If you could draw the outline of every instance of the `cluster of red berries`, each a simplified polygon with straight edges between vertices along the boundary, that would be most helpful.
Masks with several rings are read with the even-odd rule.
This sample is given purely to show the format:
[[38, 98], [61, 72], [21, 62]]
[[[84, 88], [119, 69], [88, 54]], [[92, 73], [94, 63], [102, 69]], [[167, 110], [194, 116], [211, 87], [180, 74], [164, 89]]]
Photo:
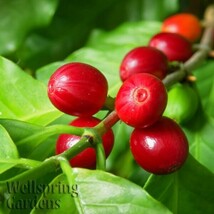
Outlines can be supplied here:
[[[107, 95], [108, 91], [108, 85], [107, 81], [105, 77], [99, 70], [92, 66], [87, 64], [78, 62], [66, 64], [57, 69], [50, 78], [48, 85], [48, 95], [53, 105], [61, 111], [65, 113], [74, 116], [78, 117], [69, 124], [76, 127], [93, 127], [97, 125], [100, 121], [100, 120], [92, 116], [96, 113], [103, 107], [106, 100]], [[88, 148], [83, 151], [70, 160], [71, 167], [95, 168], [96, 164], [96, 154], [94, 148]], [[56, 146], [56, 154], [60, 154], [77, 143], [81, 137], [73, 135], [65, 134], [61, 134], [58, 139]], [[114, 133], [110, 130], [102, 136], [103, 147], [104, 147], [106, 157], [108, 157], [113, 147], [114, 141]]]
[[[200, 23], [194, 15], [186, 14], [180, 14], [169, 18], [163, 23], [162, 32], [152, 37], [147, 46], [143, 46], [137, 47], [127, 53], [121, 63], [120, 70], [120, 76], [123, 83], [115, 99], [115, 109], [119, 118], [124, 122], [134, 128], [130, 138], [130, 147], [135, 160], [143, 168], [151, 173], [160, 174], [164, 174], [174, 172], [182, 166], [188, 155], [188, 142], [184, 133], [177, 123], [171, 119], [163, 116], [167, 103], [167, 92], [162, 80], [168, 74], [168, 61], [179, 61], [184, 62], [193, 54], [191, 42], [199, 38], [201, 31]], [[108, 84], [104, 75], [97, 69], [87, 64], [77, 62], [73, 62], [60, 67], [50, 78], [48, 85], [48, 95], [53, 105], [63, 112], [70, 115], [79, 117], [69, 124], [78, 127], [93, 127], [101, 121], [92, 116], [105, 106], [105, 103], [108, 91]], [[70, 160], [71, 166], [78, 167], [95, 168], [96, 161], [96, 157], [94, 148], [88, 148]], [[81, 137], [67, 134], [62, 134], [58, 139], [56, 146], [56, 153], [58, 154], [63, 152], [79, 141]], [[106, 157], [110, 154], [114, 143], [114, 137], [112, 129], [102, 136]], [[193, 24], [197, 29], [193, 33], [190, 28]]]

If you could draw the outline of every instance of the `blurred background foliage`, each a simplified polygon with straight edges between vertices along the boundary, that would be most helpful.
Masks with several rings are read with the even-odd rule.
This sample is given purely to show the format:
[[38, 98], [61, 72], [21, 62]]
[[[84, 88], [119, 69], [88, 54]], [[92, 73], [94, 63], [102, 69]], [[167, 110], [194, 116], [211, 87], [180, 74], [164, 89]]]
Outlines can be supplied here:
[[51, 62], [61, 60], [68, 56], [70, 53], [83, 46], [86, 42], [92, 30], [96, 28], [108, 31], [113, 29], [124, 22], [133, 22], [142, 20], [149, 21], [161, 21], [168, 16], [177, 12], [190, 12], [195, 14], [202, 19], [204, 11], [207, 5], [213, 3], [213, 1], [207, 0], [146, 0], [107, 0], [103, 1], [99, 0], [8, 0], [0, 0], [0, 54], [12, 60], [25, 69], [32, 71]]

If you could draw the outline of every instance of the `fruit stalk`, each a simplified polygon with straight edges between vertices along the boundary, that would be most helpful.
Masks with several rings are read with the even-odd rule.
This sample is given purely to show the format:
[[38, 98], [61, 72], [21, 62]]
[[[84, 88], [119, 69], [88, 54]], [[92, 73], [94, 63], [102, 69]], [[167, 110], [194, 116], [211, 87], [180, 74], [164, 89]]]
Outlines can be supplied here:
[[199, 49], [184, 65], [184, 66], [188, 73], [189, 72], [190, 72], [200, 65], [202, 61], [206, 58], [211, 50], [212, 50], [213, 42], [214, 27], [212, 26], [205, 28], [205, 30], [201, 39], [201, 41], [199, 45]]
[[105, 171], [106, 169], [106, 160], [105, 151], [103, 147], [102, 142], [100, 142], [96, 144], [96, 169], [102, 170]]
[[207, 57], [212, 48], [213, 42], [214, 27], [213, 26], [209, 26], [205, 28], [205, 29], [200, 42], [198, 51], [197, 51], [176, 71], [166, 76], [167, 77], [163, 79], [163, 82], [167, 88], [173, 85], [173, 84], [182, 80], [189, 75], [191, 75], [191, 72], [203, 62]]
[[104, 118], [102, 122], [101, 122], [96, 126], [94, 128], [101, 136], [105, 133], [114, 125], [120, 120], [118, 116], [116, 111], [114, 110], [105, 118]]
[[83, 151], [85, 149], [91, 147], [91, 136], [88, 135], [84, 135], [83, 133], [83, 135], [77, 144], [76, 144], [72, 147], [60, 154], [55, 157], [59, 156], [57, 157], [63, 157], [67, 159], [68, 160], [69, 160], [75, 156], [76, 155]]

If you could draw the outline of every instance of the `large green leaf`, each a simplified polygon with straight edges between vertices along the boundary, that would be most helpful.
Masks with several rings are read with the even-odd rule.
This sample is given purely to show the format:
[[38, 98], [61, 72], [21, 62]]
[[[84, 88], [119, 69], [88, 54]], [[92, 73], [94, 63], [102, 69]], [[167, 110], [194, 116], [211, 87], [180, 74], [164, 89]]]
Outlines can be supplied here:
[[154, 34], [160, 30], [160, 22], [136, 22], [132, 23], [126, 23], [120, 26], [113, 31], [109, 32], [104, 32], [95, 30], [88, 42], [87, 46], [76, 51], [69, 56], [63, 61], [59, 62], [56, 62], [41, 68], [36, 72], [36, 77], [40, 80], [47, 84], [49, 77], [61, 64], [73, 61], [77, 61], [87, 63], [92, 65], [98, 68], [106, 77], [108, 81], [110, 90], [109, 89], [109, 93], [113, 96], [115, 95], [121, 83], [119, 76], [119, 69], [120, 63], [125, 54], [131, 49], [137, 46], [142, 45], [147, 45], [150, 38]]
[[[163, 20], [163, 18], [179, 9], [178, 0], [171, 0], [170, 2], [166, 0], [155, 0], [151, 4], [151, 0], [107, 0], [103, 1], [97, 0], [89, 0], [91, 1], [83, 0], [74, 1], [66, 0], [60, 0], [57, 8], [50, 24], [46, 27], [31, 31], [23, 42], [20, 48], [15, 52], [15, 56], [24, 67], [29, 67], [34, 70], [34, 69], [51, 62], [64, 58], [73, 51], [83, 46], [87, 40], [92, 30], [96, 27], [109, 30], [114, 28], [125, 21], [154, 20]], [[34, 3], [40, 4], [38, 0]], [[164, 7], [164, 10], [158, 9]], [[28, 4], [25, 8], [29, 8]]]
[[[75, 183], [70, 187], [64, 173], [55, 178], [49, 185], [49, 190], [48, 187], [36, 205], [38, 206], [44, 201], [53, 201], [53, 209], [34, 209], [32, 213], [51, 213], [82, 213], [87, 214], [91, 213], [104, 214], [112, 213], [123, 214], [134, 214], [138, 213], [151, 214], [165, 214], [170, 213], [167, 209], [149, 195], [140, 187], [126, 180], [108, 173], [100, 171], [94, 171], [82, 169], [74, 169], [74, 177]], [[53, 187], [51, 192], [50, 187]]]
[[204, 110], [211, 116], [214, 117], [214, 110], [213, 105], [214, 107], [214, 74], [213, 70], [214, 62], [211, 60], [209, 60], [204, 63], [198, 68], [194, 71], [194, 73], [197, 79], [197, 84], [199, 93], [203, 106]]
[[197, 162], [193, 157], [189, 156], [189, 158], [183, 168], [177, 172], [169, 175], [163, 176], [151, 176], [145, 187], [145, 188], [151, 195], [164, 204], [175, 214], [190, 214], [188, 213], [200, 214], [204, 213], [209, 214], [213, 214], [214, 206], [213, 202], [214, 200], [214, 190], [213, 186], [214, 182], [214, 174], [209, 171], [204, 167]]
[[0, 123], [7, 131], [14, 142], [16, 142], [25, 138], [29, 136], [38, 132], [40, 132], [44, 130], [44, 127], [42, 126], [37, 125], [30, 123], [25, 122], [20, 120], [0, 118]]
[[[47, 133], [45, 133], [45, 127], [22, 121], [18, 120], [10, 119], [5, 119], [1, 118], [0, 120], [0, 124], [5, 128], [14, 142], [16, 144], [21, 156], [25, 158], [30, 158], [38, 160], [43, 160], [54, 154], [55, 146], [56, 139], [53, 137], [47, 136], [46, 137]], [[39, 135], [36, 139], [32, 140], [30, 137], [34, 135]], [[26, 140], [23, 144], [19, 145], [19, 142]]]
[[0, 158], [2, 159], [7, 158], [5, 159], [12, 158], [17, 158], [19, 156], [18, 153], [17, 149], [15, 145], [11, 139], [9, 135], [4, 128], [0, 125], [0, 137], [1, 141], [0, 152]]
[[39, 82], [23, 71], [16, 65], [10, 61], [4, 58], [0, 57], [0, 77], [1, 81], [0, 90], [0, 118], [6, 118], [17, 119], [34, 123], [36, 124], [45, 125], [49, 123], [60, 116], [62, 114], [57, 110], [56, 110], [50, 102], [47, 95], [47, 90], [46, 86]]
[[11, 139], [9, 135], [5, 129], [0, 125], [0, 137], [1, 141], [0, 148], [0, 174], [9, 169], [17, 164], [16, 161], [9, 163], [7, 163], [7, 160], [12, 159], [17, 159], [19, 156], [18, 151], [15, 145]]
[[214, 146], [213, 142], [214, 136], [213, 129], [214, 131], [214, 118], [211, 117], [201, 111], [198, 111], [198, 113], [193, 120], [190, 121], [189, 124], [184, 127], [183, 127], [188, 138], [190, 146], [190, 151], [193, 156], [201, 163], [214, 173], [214, 163], [213, 159], [214, 155]]
[[0, 54], [9, 54], [17, 49], [23, 41], [26, 36], [30, 30], [43, 26], [48, 24], [54, 14], [57, 4], [58, 0], [44, 0], [40, 1], [34, 0], [16, 0], [10, 1], [0, 0], [0, 33], [1, 31], [0, 38]]
[[183, 127], [188, 137], [190, 145], [190, 152], [198, 161], [204, 165], [214, 173], [214, 163], [213, 159], [214, 155], [214, 143], [213, 145], [214, 133], [213, 131], [214, 127], [214, 75], [213, 68], [214, 64], [212, 60], [207, 60], [198, 68], [193, 72], [197, 79], [196, 85], [199, 95], [201, 103], [201, 106], [196, 113], [193, 119], [188, 122], [189, 123], [183, 126]]

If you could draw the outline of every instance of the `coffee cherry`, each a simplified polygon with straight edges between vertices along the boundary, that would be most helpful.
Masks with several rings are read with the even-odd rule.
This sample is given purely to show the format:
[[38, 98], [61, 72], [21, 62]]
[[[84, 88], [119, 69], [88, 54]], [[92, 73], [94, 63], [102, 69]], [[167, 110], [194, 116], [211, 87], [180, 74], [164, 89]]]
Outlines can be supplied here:
[[169, 90], [168, 95], [168, 101], [167, 106], [164, 112], [164, 115], [173, 119], [177, 122], [180, 123], [184, 123], [190, 120], [195, 114], [197, 110], [199, 102], [199, 100], [198, 96], [192, 87], [191, 87], [187, 84], [180, 84], [180, 83], [175, 85]]
[[164, 85], [161, 80], [153, 75], [146, 73], [139, 73], [133, 75], [123, 83], [117, 94], [115, 102], [115, 107], [118, 115], [121, 120], [127, 124], [134, 127], [145, 127], [151, 125], [157, 121], [161, 117], [164, 110], [166, 106], [167, 100], [167, 93]]
[[162, 25], [162, 31], [164, 32], [168, 32], [177, 33], [183, 36], [191, 42], [193, 42], [197, 41], [200, 37], [202, 29], [201, 25], [199, 20], [195, 15], [186, 13], [181, 13], [169, 17], [166, 19], [164, 21]]
[[155, 48], [150, 47], [146, 47], [142, 46], [144, 47], [138, 47], [133, 49], [129, 52], [126, 54], [121, 63], [120, 68], [120, 76], [122, 81], [124, 81], [134, 74], [139, 73], [150, 73], [156, 76], [161, 79], [165, 77], [167, 73], [168, 63], [167, 57], [162, 52]]
[[149, 42], [149, 46], [154, 47], [162, 51], [167, 56], [169, 61], [181, 61], [183, 62], [190, 58], [193, 52], [192, 51], [192, 47], [190, 42], [186, 39], [180, 35], [175, 33], [159, 33], [155, 35], [154, 35]]
[[[96, 165], [96, 153], [94, 148], [87, 148], [78, 154], [70, 160], [70, 163], [72, 167], [78, 167], [85, 168], [94, 169]], [[59, 137], [56, 144], [56, 154], [59, 154], [63, 152], [73, 146], [80, 140], [80, 136], [73, 135], [67, 134], [63, 134], [59, 136]], [[78, 118], [74, 120], [70, 123], [71, 126], [80, 127], [93, 127], [99, 123], [100, 121], [99, 119], [92, 117], [86, 117], [84, 118]], [[109, 155], [113, 147], [114, 141], [114, 135], [112, 131], [113, 130], [110, 130], [102, 136], [103, 147], [104, 147], [106, 158]]]
[[160, 120], [153, 125], [149, 127], [141, 129], [135, 129], [132, 134], [130, 140], [130, 145], [131, 151], [137, 163], [144, 169], [149, 172], [156, 174], [166, 174], [171, 173], [179, 169], [184, 163], [187, 158], [188, 154], [188, 141], [184, 133], [177, 123], [170, 119], [163, 116]]
[[50, 78], [48, 85], [48, 95], [51, 101], [56, 108], [65, 113], [75, 116], [90, 116], [94, 114], [100, 110], [104, 104], [106, 99], [108, 89], [107, 80], [101, 72], [95, 68], [87, 64], [76, 62], [66, 64], [56, 70]]

